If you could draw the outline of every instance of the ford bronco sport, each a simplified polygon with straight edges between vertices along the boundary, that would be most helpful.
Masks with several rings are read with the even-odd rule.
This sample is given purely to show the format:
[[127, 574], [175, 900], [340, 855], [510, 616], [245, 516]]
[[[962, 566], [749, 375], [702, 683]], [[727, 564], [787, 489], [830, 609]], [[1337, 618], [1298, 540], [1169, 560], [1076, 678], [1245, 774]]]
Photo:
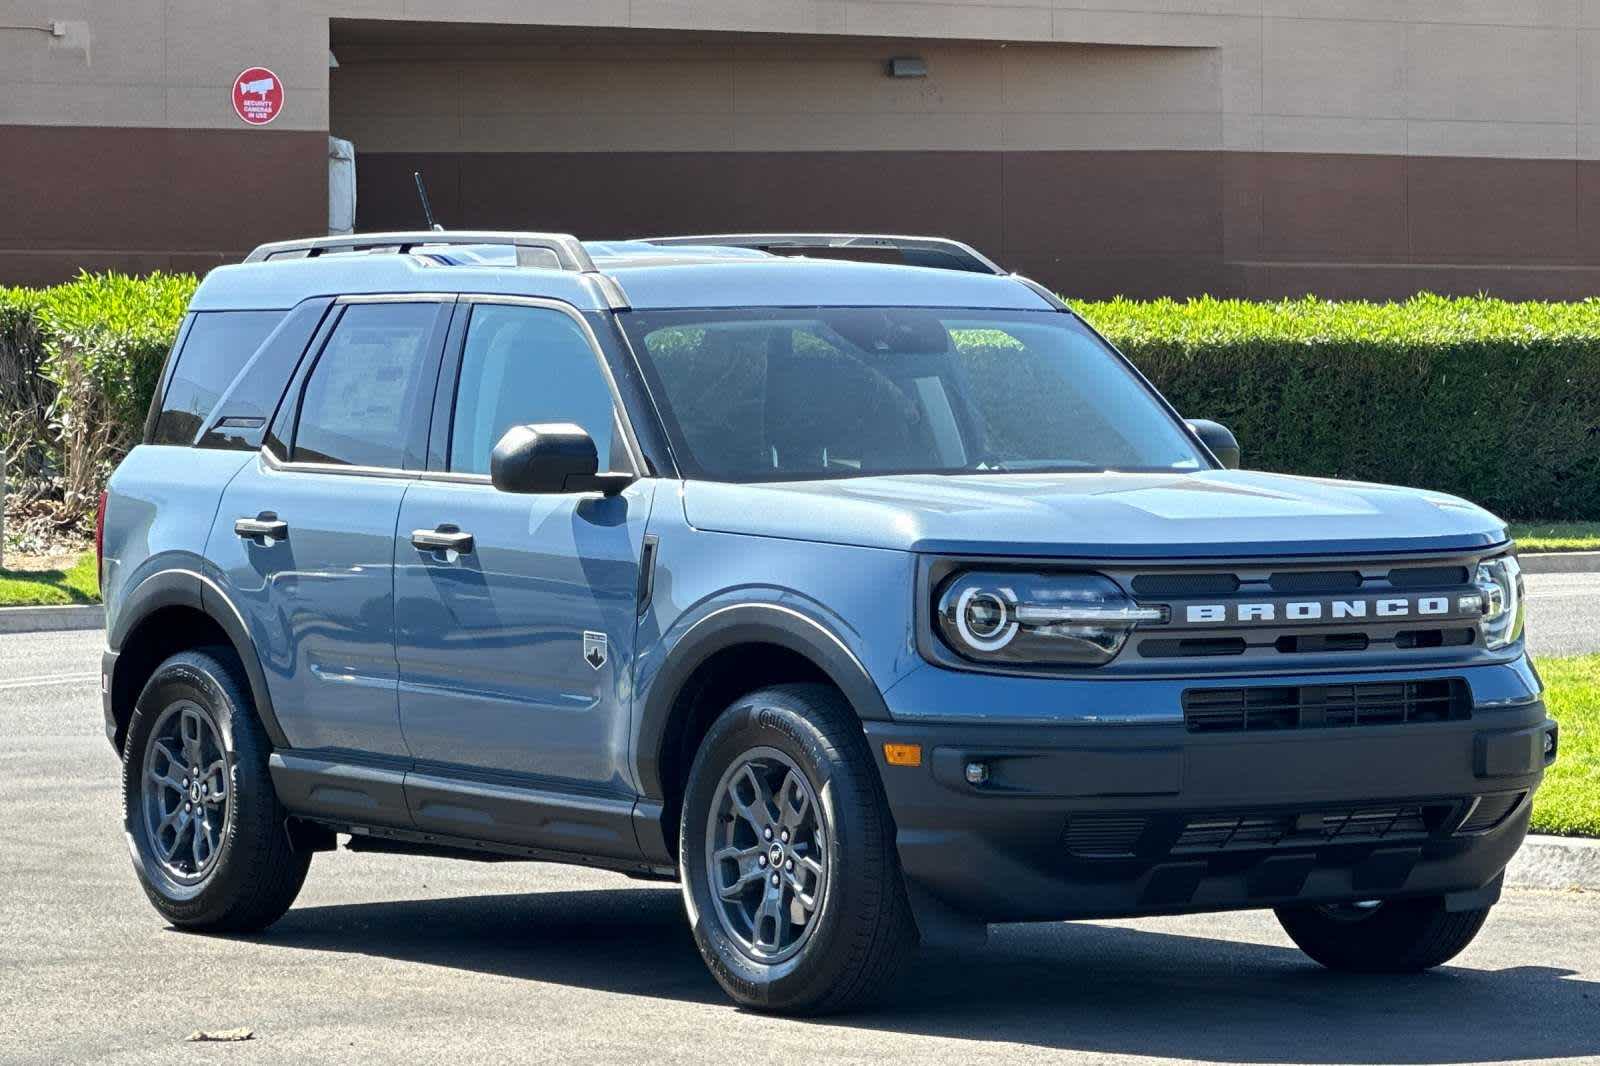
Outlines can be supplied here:
[[158, 912], [178, 928], [257, 931], [291, 906], [314, 853], [331, 849], [580, 863], [679, 883], [699, 951], [738, 1003], [787, 1013], [839, 1010], [883, 989], [915, 943], [978, 941], [988, 924], [1272, 907], [1296, 944], [1338, 971], [1416, 971], [1441, 964], [1468, 944], [1493, 906], [1558, 737], [1524, 647], [1522, 581], [1504, 524], [1468, 502], [1433, 492], [1244, 471], [1225, 428], [1180, 417], [1126, 359], [1053, 295], [952, 240], [773, 233], [587, 244], [563, 235], [421, 232], [283, 242], [209, 274], [192, 299], [138, 446], [114, 473], [102, 510], [105, 729], [123, 759], [126, 830], [136, 872]]

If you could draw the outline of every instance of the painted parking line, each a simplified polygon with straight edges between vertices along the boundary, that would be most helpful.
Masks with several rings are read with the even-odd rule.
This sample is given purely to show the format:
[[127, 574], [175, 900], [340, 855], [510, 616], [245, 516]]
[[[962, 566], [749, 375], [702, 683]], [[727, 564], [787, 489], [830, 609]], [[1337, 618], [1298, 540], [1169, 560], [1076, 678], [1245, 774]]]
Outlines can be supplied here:
[[99, 684], [99, 673], [72, 673], [63, 674], [37, 675], [0, 680], [0, 691], [5, 691], [70, 684]]

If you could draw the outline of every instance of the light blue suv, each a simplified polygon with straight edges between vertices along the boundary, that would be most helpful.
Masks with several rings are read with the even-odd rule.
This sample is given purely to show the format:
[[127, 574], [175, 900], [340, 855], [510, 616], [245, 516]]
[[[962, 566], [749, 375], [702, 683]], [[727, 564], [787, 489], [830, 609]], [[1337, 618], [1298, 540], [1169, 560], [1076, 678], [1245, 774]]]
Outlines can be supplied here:
[[1221, 425], [1182, 419], [1126, 360], [1050, 293], [951, 240], [767, 233], [590, 244], [562, 235], [421, 232], [283, 242], [210, 274], [196, 293], [157, 391], [144, 439], [113, 476], [102, 512], [105, 727], [124, 762], [126, 827], [137, 873], [160, 914], [179, 927], [255, 931], [290, 907], [314, 853], [336, 847], [401, 854], [572, 862], [679, 883], [703, 958], [739, 1004], [794, 1013], [840, 1010], [884, 989], [915, 943], [980, 941], [987, 923], [1271, 907], [1309, 955], [1338, 970], [1405, 971], [1437, 966], [1470, 942], [1495, 900], [1558, 737], [1522, 643], [1522, 581], [1503, 523], [1468, 502], [1432, 492], [1238, 471], [1238, 445]]

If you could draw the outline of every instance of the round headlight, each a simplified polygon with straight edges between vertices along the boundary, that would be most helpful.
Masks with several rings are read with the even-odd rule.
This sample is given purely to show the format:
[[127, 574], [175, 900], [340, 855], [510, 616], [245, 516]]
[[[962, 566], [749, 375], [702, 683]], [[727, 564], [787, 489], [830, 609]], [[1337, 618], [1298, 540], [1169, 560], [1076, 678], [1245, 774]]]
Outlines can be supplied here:
[[1120, 651], [1135, 623], [1162, 619], [1160, 609], [1139, 607], [1113, 581], [1099, 574], [1052, 574], [994, 571], [971, 571], [958, 574], [942, 585], [935, 607], [936, 624], [944, 643], [961, 656], [975, 661], [1020, 664], [1094, 666], [1108, 662]]
[[963, 643], [975, 649], [983, 651], [996, 651], [1004, 647], [1016, 634], [1018, 626], [1012, 617], [1010, 605], [1001, 592], [974, 586], [965, 589], [958, 599], [955, 611], [955, 623]]

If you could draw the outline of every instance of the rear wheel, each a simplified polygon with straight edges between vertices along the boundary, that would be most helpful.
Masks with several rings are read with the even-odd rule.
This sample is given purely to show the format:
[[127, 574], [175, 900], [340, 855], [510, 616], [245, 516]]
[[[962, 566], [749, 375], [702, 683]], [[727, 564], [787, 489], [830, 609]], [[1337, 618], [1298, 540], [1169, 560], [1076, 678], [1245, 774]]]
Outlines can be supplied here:
[[1309, 956], [1330, 969], [1353, 972], [1388, 973], [1417, 972], [1442, 965], [1463, 950], [1476, 936], [1489, 914], [1489, 908], [1449, 912], [1442, 897], [1423, 898], [1361, 903], [1280, 908], [1275, 913], [1290, 938]]
[[713, 724], [691, 768], [680, 825], [679, 867], [687, 911], [703, 958], [724, 990], [742, 1006], [787, 1013], [825, 1013], [853, 1007], [884, 993], [916, 939], [895, 852], [893, 824], [857, 718], [837, 692], [819, 685], [784, 685], [762, 690], [738, 700]]
[[173, 925], [203, 931], [255, 931], [272, 923], [290, 907], [306, 875], [311, 853], [293, 849], [268, 769], [269, 742], [252, 706], [242, 668], [231, 649], [208, 648], [175, 654], [159, 666], [141, 693], [129, 726], [122, 762], [125, 823], [140, 881], [155, 908]]

